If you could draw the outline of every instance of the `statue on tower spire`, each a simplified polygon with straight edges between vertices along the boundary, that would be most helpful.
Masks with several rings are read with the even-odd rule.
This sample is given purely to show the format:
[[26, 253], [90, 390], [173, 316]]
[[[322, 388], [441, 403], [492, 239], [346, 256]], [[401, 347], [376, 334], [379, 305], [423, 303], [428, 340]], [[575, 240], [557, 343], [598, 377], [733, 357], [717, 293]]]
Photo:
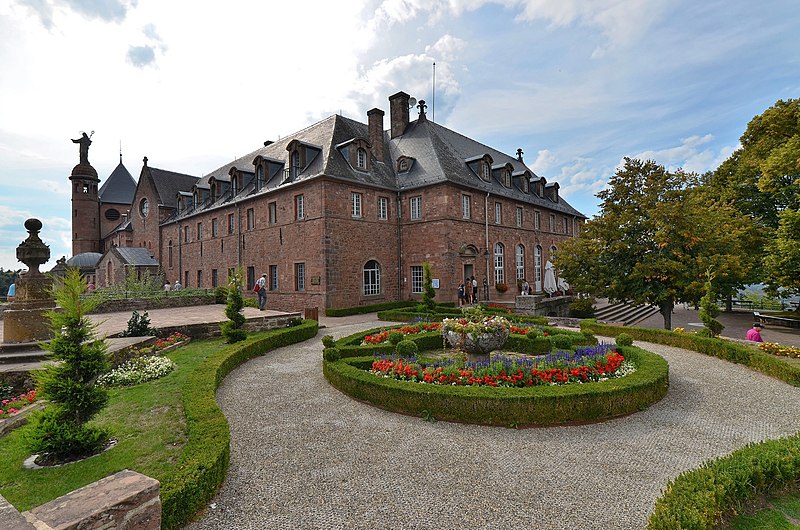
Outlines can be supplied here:
[[88, 157], [88, 153], [89, 147], [92, 142], [90, 138], [94, 134], [94, 130], [88, 135], [83, 131], [81, 137], [77, 139], [72, 139], [72, 142], [79, 144], [79, 150], [80, 164], [89, 164]]

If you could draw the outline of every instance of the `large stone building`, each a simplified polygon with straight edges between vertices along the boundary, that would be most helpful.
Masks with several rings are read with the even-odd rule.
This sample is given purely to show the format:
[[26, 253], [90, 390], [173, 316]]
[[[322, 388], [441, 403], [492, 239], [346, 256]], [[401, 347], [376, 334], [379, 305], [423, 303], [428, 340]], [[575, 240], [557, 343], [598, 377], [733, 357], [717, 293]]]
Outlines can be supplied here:
[[[384, 130], [384, 112], [378, 108], [368, 111], [366, 124], [336, 114], [277, 142], [268, 142], [251, 153], [199, 177], [153, 168], [145, 157], [133, 198], [117, 226], [105, 229], [95, 248], [108, 252], [113, 245], [148, 248], [171, 283], [179, 279], [186, 287], [212, 287], [225, 284], [232, 270], [242, 269], [248, 290], [260, 274], [267, 274], [270, 307], [295, 310], [307, 307], [339, 308], [422, 297], [423, 263], [429, 262], [439, 285], [437, 301], [455, 301], [458, 284], [467, 276], [486, 281], [491, 300], [513, 300], [518, 278], [527, 278], [535, 291], [542, 291], [543, 265], [564, 239], [576, 236], [585, 217], [559, 196], [559, 185], [533, 173], [524, 163], [521, 149], [512, 157], [428, 120], [421, 101], [418, 120], [409, 121], [410, 97], [401, 91], [390, 97], [390, 125]], [[76, 229], [77, 249], [90, 250], [89, 237]], [[114, 274], [99, 274], [98, 288]], [[509, 286], [503, 294], [497, 284]]]

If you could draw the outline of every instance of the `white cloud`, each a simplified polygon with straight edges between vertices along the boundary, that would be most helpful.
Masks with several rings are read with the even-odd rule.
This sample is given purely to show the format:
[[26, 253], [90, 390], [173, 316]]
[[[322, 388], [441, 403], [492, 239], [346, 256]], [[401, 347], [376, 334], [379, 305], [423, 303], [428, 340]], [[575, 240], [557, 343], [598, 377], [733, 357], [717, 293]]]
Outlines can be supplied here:
[[536, 160], [531, 164], [527, 164], [531, 169], [535, 173], [542, 175], [546, 174], [557, 162], [557, 158], [552, 152], [547, 149], [543, 149], [538, 151]]
[[[696, 135], [681, 139], [680, 145], [657, 150], [649, 150], [641, 152], [631, 157], [643, 160], [652, 160], [672, 171], [681, 168], [689, 172], [702, 173], [715, 169], [732, 154], [737, 146], [725, 146], [715, 149], [702, 147], [713, 141], [714, 137], [710, 133], [702, 136]], [[625, 162], [620, 160], [620, 168]]]

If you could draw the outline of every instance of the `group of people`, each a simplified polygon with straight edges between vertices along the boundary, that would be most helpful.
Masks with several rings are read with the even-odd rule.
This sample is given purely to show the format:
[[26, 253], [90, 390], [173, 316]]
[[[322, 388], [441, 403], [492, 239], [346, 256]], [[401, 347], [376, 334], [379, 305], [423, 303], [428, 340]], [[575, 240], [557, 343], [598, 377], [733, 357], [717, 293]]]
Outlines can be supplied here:
[[459, 284], [458, 291], [458, 295], [459, 307], [471, 304], [476, 304], [478, 300], [478, 283], [474, 276], [472, 276], [467, 278]]
[[166, 280], [164, 285], [163, 288], [164, 292], [175, 291], [179, 291], [183, 289], [183, 287], [179, 280], [175, 281], [174, 285], [169, 282], [169, 280]]

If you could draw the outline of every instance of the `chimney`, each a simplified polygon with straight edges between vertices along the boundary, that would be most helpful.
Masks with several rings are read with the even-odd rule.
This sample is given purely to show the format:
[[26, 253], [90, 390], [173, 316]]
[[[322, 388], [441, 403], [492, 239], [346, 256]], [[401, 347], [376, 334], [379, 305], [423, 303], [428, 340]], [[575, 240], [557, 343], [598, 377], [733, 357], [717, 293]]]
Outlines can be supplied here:
[[409, 95], [401, 91], [389, 97], [390, 105], [391, 137], [393, 139], [403, 134], [409, 123]]
[[374, 108], [367, 112], [368, 120], [369, 141], [372, 147], [372, 154], [377, 161], [385, 162], [384, 132], [383, 126], [385, 113], [380, 109]]

